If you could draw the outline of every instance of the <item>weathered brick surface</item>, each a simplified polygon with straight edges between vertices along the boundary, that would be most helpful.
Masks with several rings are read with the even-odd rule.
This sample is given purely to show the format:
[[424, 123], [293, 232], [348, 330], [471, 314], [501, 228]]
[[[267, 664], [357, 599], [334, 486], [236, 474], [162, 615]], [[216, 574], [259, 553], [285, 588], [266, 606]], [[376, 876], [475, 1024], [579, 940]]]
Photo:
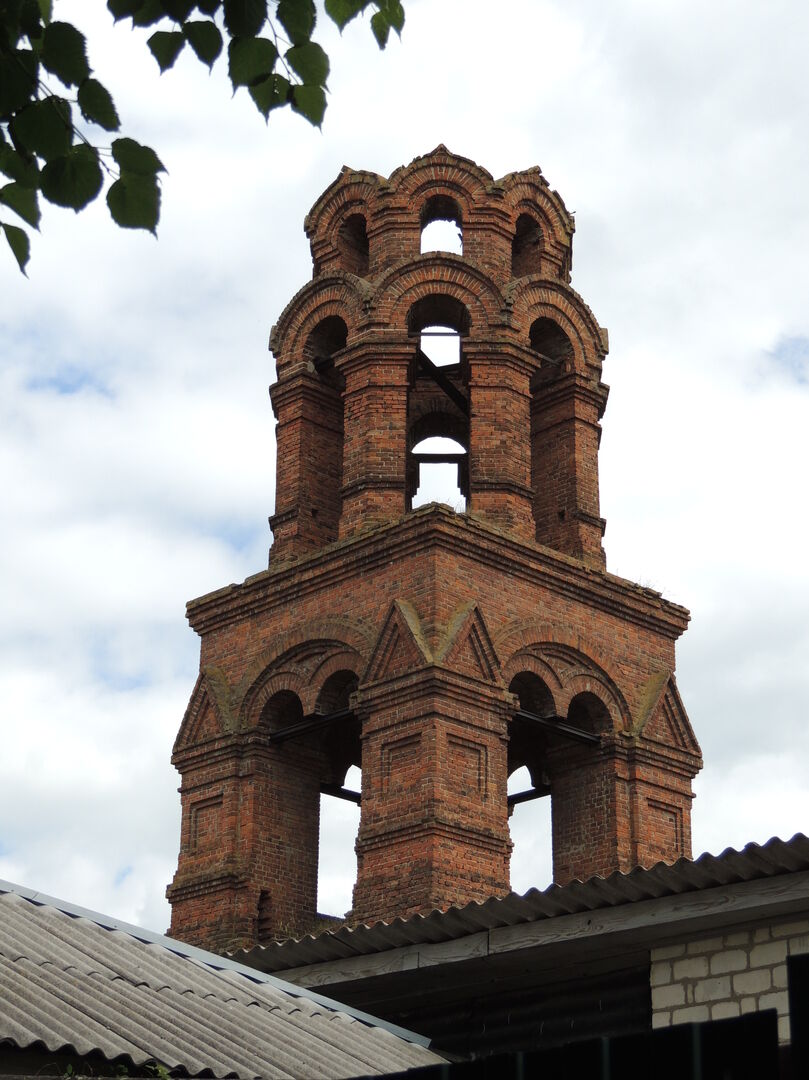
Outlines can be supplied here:
[[[271, 395], [278, 422], [277, 496], [269, 570], [190, 603], [189, 619], [201, 638], [201, 673], [175, 746], [183, 809], [180, 859], [170, 891], [173, 934], [217, 949], [315, 928], [319, 799], [322, 788], [341, 784], [350, 765], [362, 766], [362, 813], [357, 845], [358, 873], [350, 922], [388, 919], [503, 894], [509, 890], [508, 773], [524, 764], [553, 801], [554, 877], [560, 882], [690, 855], [691, 782], [701, 758], [674, 681], [674, 643], [687, 625], [687, 612], [652, 592], [605, 573], [598, 499], [597, 437], [607, 391], [600, 378], [607, 335], [568, 284], [573, 221], [536, 169], [494, 181], [483, 169], [440, 148], [387, 178], [345, 170], [306, 219], [315, 275], [285, 309], [271, 337], [279, 377]], [[441, 506], [408, 509], [419, 478], [410, 451], [422, 438], [447, 434], [467, 449], [465, 515]], [[419, 331], [430, 325], [450, 325], [462, 335], [461, 362], [444, 370], [452, 395], [423, 372], [416, 359]], [[420, 227], [433, 215], [454, 217], [463, 229], [463, 255], [419, 254]], [[588, 731], [600, 741], [584, 745], [514, 716], [518, 706]], [[277, 733], [313, 714], [349, 708], [343, 720], [282, 742]]]

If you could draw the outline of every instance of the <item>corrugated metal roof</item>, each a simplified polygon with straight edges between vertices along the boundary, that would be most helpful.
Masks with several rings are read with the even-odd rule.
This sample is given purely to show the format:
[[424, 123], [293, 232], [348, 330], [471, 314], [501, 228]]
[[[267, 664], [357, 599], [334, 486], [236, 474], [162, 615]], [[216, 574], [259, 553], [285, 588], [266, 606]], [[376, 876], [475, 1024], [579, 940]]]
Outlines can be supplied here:
[[345, 1077], [386, 1074], [444, 1061], [415, 1036], [408, 1042], [401, 1031], [329, 1000], [224, 958], [65, 904], [0, 881], [0, 1041], [24, 1048], [44, 1046], [50, 1053], [69, 1049], [83, 1056], [97, 1050], [109, 1061], [129, 1060], [137, 1067], [153, 1062], [197, 1076], [204, 1072], [219, 1077]]
[[413, 945], [453, 940], [482, 931], [530, 922], [765, 878], [809, 869], [809, 838], [799, 833], [787, 842], [774, 837], [763, 845], [750, 843], [740, 851], [729, 848], [717, 856], [706, 853], [695, 860], [683, 858], [672, 864], [660, 863], [649, 869], [638, 867], [631, 871], [569, 883], [563, 886], [552, 885], [543, 891], [532, 889], [522, 895], [516, 894], [406, 919], [327, 931], [319, 935], [258, 946], [235, 955], [254, 968], [267, 972], [286, 970]]

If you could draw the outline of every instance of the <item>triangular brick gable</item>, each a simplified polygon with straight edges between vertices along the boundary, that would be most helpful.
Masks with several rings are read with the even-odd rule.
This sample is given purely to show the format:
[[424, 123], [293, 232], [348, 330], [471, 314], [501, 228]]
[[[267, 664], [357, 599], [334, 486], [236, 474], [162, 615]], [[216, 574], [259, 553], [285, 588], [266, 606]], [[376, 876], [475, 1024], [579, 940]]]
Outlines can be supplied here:
[[448, 626], [443, 645], [440, 649], [437, 660], [440, 664], [450, 667], [456, 671], [487, 682], [499, 682], [500, 665], [483, 618], [475, 604], [462, 606]]
[[229, 726], [227, 722], [227, 689], [222, 678], [213, 673], [200, 672], [182, 722], [174, 747], [175, 752], [221, 736], [227, 733]]
[[410, 604], [396, 599], [392, 604], [374, 648], [363, 681], [374, 682], [388, 678], [394, 678], [424, 666], [432, 660], [417, 614]]
[[682, 750], [698, 754], [700, 750], [681, 698], [673, 675], [669, 674], [667, 679], [664, 672], [663, 677], [657, 676], [650, 683], [660, 681], [659, 691], [649, 700], [645, 718], [639, 723], [638, 733], [646, 740], [663, 744]]

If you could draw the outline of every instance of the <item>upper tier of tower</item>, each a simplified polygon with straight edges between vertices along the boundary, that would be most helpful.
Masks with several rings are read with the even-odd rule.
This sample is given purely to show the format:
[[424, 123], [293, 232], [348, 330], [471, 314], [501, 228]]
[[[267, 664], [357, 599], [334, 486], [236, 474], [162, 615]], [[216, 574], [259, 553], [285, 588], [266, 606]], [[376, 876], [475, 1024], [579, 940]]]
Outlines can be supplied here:
[[[395, 523], [415, 507], [423, 477], [441, 461], [457, 468], [458, 488], [470, 518], [601, 567], [603, 522], [599, 515], [597, 451], [607, 388], [600, 380], [608, 336], [570, 284], [574, 223], [563, 203], [536, 167], [495, 180], [485, 169], [441, 146], [387, 177], [345, 169], [316, 202], [304, 223], [313, 254], [313, 277], [288, 304], [270, 335], [278, 378], [270, 393], [278, 422], [276, 511], [271, 520], [276, 565], [371, 528]], [[459, 232], [458, 250], [422, 250], [422, 233], [432, 221], [452, 221]], [[455, 359], [438, 361], [430, 348], [440, 336], [454, 338]], [[426, 441], [443, 436], [441, 455]]]
[[392, 266], [420, 255], [420, 236], [424, 226], [437, 219], [454, 221], [461, 232], [464, 258], [487, 270], [501, 287], [513, 279], [533, 275], [569, 282], [575, 224], [558, 193], [552, 191], [538, 167], [510, 174], [498, 180], [472, 161], [450, 153], [443, 145], [393, 172], [390, 178], [346, 167], [316, 202], [303, 224], [311, 246], [314, 277], [339, 269], [371, 280]]

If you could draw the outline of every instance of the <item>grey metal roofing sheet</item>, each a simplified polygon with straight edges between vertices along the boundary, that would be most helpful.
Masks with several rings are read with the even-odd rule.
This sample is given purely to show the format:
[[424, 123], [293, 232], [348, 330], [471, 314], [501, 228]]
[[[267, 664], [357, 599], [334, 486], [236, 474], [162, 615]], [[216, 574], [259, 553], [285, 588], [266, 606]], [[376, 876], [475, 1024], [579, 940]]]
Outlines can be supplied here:
[[137, 1067], [154, 1061], [194, 1076], [208, 1072], [217, 1077], [330, 1078], [388, 1074], [442, 1061], [420, 1039], [357, 1012], [232, 961], [114, 921], [0, 881], [0, 1041], [22, 1048], [43, 1046], [51, 1053], [70, 1048], [82, 1056], [96, 1050], [109, 1060], [128, 1059]]
[[774, 837], [762, 845], [750, 843], [740, 851], [729, 848], [717, 856], [706, 853], [695, 860], [683, 858], [672, 864], [659, 863], [650, 869], [638, 867], [629, 872], [571, 882], [563, 886], [552, 885], [543, 891], [532, 889], [522, 895], [515, 894], [411, 918], [325, 931], [319, 935], [258, 946], [234, 955], [247, 964], [265, 972], [276, 972], [416, 944], [435, 943], [497, 928], [722, 886], [794, 872], [809, 870], [809, 838], [799, 832], [788, 842]]

